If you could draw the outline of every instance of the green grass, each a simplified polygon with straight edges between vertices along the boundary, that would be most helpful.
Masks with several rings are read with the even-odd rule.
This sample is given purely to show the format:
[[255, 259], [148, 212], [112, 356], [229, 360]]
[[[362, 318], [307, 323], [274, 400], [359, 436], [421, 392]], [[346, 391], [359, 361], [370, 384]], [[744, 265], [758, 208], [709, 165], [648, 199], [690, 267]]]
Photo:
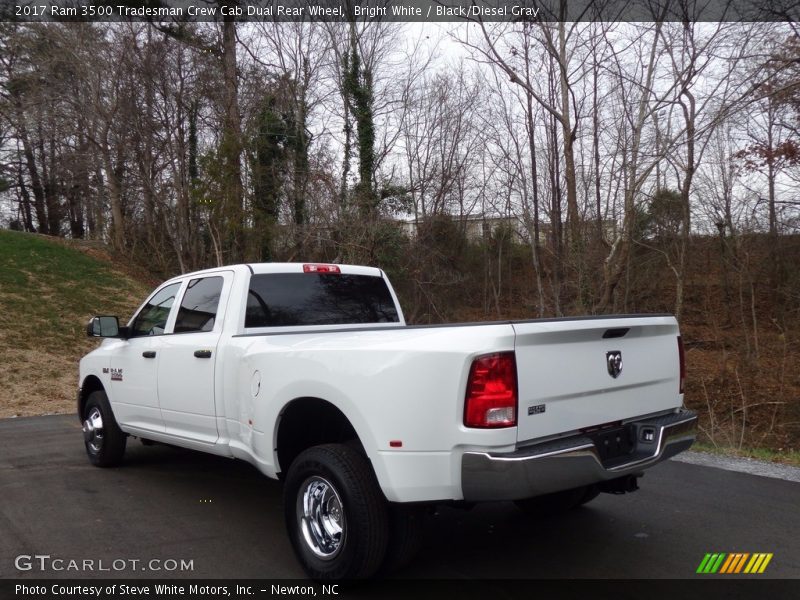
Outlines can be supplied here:
[[86, 322], [94, 314], [117, 314], [125, 320], [148, 291], [148, 287], [115, 270], [111, 264], [88, 255], [81, 251], [45, 237], [0, 229], [0, 328], [3, 334], [1, 344], [27, 349], [65, 350], [73, 347], [77, 339], [82, 337]]
[[79, 358], [97, 345], [97, 340], [86, 336], [85, 327], [90, 317], [97, 314], [117, 315], [125, 322], [152, 287], [149, 283], [144, 283], [127, 274], [130, 269], [125, 265], [115, 264], [108, 252], [102, 247], [90, 247], [86, 244], [0, 229], [0, 363], [0, 417], [36, 415], [72, 411], [77, 383], [77, 365]]
[[692, 450], [719, 455], [758, 459], [764, 461], [781, 463], [796, 466], [800, 466], [800, 451], [793, 450], [781, 451], [765, 448], [737, 448], [717, 446], [702, 442], [697, 442], [692, 446]]

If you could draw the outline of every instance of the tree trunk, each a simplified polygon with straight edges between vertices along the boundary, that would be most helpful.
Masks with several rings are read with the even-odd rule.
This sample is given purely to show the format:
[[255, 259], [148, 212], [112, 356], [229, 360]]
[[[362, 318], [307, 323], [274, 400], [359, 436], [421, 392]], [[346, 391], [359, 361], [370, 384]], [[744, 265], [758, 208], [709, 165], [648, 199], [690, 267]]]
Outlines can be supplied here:
[[309, 162], [308, 154], [310, 141], [306, 129], [307, 121], [306, 98], [306, 91], [303, 87], [297, 102], [297, 112], [295, 120], [295, 141], [294, 146], [293, 201], [294, 223], [299, 226], [304, 225], [307, 219], [306, 196], [308, 178]]
[[637, 118], [633, 125], [633, 132], [624, 197], [623, 231], [620, 237], [616, 239], [604, 263], [603, 270], [604, 279], [602, 297], [596, 310], [604, 311], [612, 306], [615, 292], [625, 272], [633, 239], [633, 230], [635, 223], [635, 197], [641, 186], [644, 178], [639, 173], [638, 157], [641, 143], [642, 130], [647, 117], [647, 110], [653, 83], [659, 35], [664, 21], [656, 21], [644, 85], [642, 87], [642, 94], [639, 100]]
[[543, 317], [545, 312], [544, 293], [542, 279], [542, 271], [539, 246], [540, 231], [539, 212], [538, 164], [537, 163], [535, 137], [535, 129], [533, 117], [533, 101], [531, 95], [527, 93], [526, 115], [528, 142], [531, 164], [531, 183], [533, 203], [532, 211], [532, 225], [531, 246], [539, 308], [539, 317]]
[[596, 53], [593, 53], [593, 110], [592, 114], [593, 126], [593, 155], [595, 171], [594, 176], [597, 234], [597, 243], [602, 245], [604, 241], [604, 235], [602, 209], [601, 202], [601, 184], [599, 138], [600, 125], [599, 120], [598, 85], [599, 69]]
[[107, 143], [103, 143], [101, 150], [104, 170], [106, 174], [106, 178], [108, 182], [109, 202], [111, 206], [112, 226], [112, 245], [118, 251], [122, 252], [125, 247], [124, 218], [122, 208], [122, 191], [117, 169], [114, 166], [110, 154], [110, 150]]
[[681, 191], [681, 213], [682, 227], [679, 248], [678, 264], [676, 276], [676, 294], [674, 314], [679, 319], [682, 313], [684, 297], [686, 265], [689, 248], [691, 221], [690, 196], [693, 177], [696, 169], [695, 160], [695, 145], [696, 141], [695, 134], [695, 99], [688, 89], [683, 92], [688, 101], [688, 106], [682, 103], [686, 122], [687, 154], [686, 170], [683, 185]]
[[226, 16], [223, 21], [222, 50], [224, 96], [225, 100], [222, 150], [222, 160], [225, 172], [224, 211], [226, 218], [225, 246], [228, 250], [227, 260], [231, 262], [241, 262], [244, 258], [244, 249], [243, 190], [241, 171], [242, 138], [241, 127], [241, 119], [238, 103], [238, 87], [236, 33], [235, 16]]
[[38, 170], [34, 153], [24, 121], [24, 117], [21, 112], [18, 112], [18, 132], [19, 138], [22, 144], [26, 165], [31, 182], [31, 188], [33, 193], [34, 209], [38, 226], [36, 231], [45, 234], [49, 234], [49, 225], [47, 217], [44, 188]]
[[35, 229], [33, 225], [31, 207], [30, 197], [22, 175], [22, 168], [20, 167], [17, 171], [18, 186], [20, 193], [20, 211], [23, 221], [24, 231], [29, 232], [35, 232]]
[[42, 178], [44, 185], [44, 190], [45, 202], [47, 209], [48, 231], [50, 235], [61, 236], [61, 208], [58, 195], [58, 188], [55, 178], [54, 169], [48, 169], [48, 154], [52, 162], [56, 154], [54, 139], [50, 137], [48, 147], [50, 153], [46, 153], [43, 139], [44, 133], [40, 127], [39, 136], [39, 144], [40, 162], [42, 169]]

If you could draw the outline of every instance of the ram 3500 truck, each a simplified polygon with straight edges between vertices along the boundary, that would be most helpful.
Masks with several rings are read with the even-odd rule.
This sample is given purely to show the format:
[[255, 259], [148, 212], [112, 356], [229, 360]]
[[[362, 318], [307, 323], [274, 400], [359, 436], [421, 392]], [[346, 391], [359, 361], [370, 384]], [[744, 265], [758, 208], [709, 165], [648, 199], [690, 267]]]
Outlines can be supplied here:
[[165, 282], [152, 293], [124, 327], [116, 317], [93, 317], [86, 333], [107, 339], [81, 360], [78, 410], [89, 460], [100, 468], [119, 464], [129, 436], [246, 460], [267, 476], [284, 480], [286, 529], [299, 561], [310, 576], [321, 580], [367, 577], [408, 560], [419, 538], [419, 507], [436, 503], [512, 500], [529, 513], [578, 506], [604, 491], [619, 493], [634, 490], [641, 471], [691, 446], [695, 436], [696, 415], [682, 408], [685, 373], [683, 349], [676, 319], [668, 315], [573, 318], [408, 327], [392, 287], [382, 270], [361, 266], [291, 263], [238, 265], [185, 274]]

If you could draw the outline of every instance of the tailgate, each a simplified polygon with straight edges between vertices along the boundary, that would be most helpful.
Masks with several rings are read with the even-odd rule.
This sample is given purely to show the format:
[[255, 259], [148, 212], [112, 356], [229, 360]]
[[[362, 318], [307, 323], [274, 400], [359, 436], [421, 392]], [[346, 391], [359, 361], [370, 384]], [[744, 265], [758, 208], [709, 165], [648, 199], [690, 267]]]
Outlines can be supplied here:
[[679, 333], [677, 322], [673, 316], [651, 316], [580, 319], [514, 323], [519, 398], [518, 441], [522, 442], [659, 412], [681, 406], [683, 397], [679, 392], [679, 358], [677, 337]]

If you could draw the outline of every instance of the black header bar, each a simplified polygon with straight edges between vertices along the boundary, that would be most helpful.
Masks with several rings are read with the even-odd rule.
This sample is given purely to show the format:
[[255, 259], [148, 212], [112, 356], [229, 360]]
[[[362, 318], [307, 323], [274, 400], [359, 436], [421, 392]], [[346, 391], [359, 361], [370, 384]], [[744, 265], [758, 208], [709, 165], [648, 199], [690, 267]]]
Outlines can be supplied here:
[[305, 580], [249, 580], [193, 579], [171, 580], [133, 579], [22, 579], [0, 580], [0, 597], [4, 600], [182, 600], [265, 600], [282, 598], [328, 600], [406, 600], [414, 598], [449, 598], [461, 600], [530, 600], [534, 599], [593, 600], [634, 598], [638, 600], [762, 600], [795, 600], [800, 589], [798, 580], [755, 579], [747, 576], [726, 579], [708, 576], [704, 579], [698, 578], [682, 580], [391, 580], [382, 581], [322, 583]]
[[57, 21], [108, 22], [122, 21], [211, 22], [222, 20], [292, 22], [328, 21], [443, 22], [604, 21], [617, 22], [650, 21], [730, 22], [745, 21], [778, 22], [800, 22], [800, 3], [795, 0], [0, 0], [0, 21], [37, 22]]

